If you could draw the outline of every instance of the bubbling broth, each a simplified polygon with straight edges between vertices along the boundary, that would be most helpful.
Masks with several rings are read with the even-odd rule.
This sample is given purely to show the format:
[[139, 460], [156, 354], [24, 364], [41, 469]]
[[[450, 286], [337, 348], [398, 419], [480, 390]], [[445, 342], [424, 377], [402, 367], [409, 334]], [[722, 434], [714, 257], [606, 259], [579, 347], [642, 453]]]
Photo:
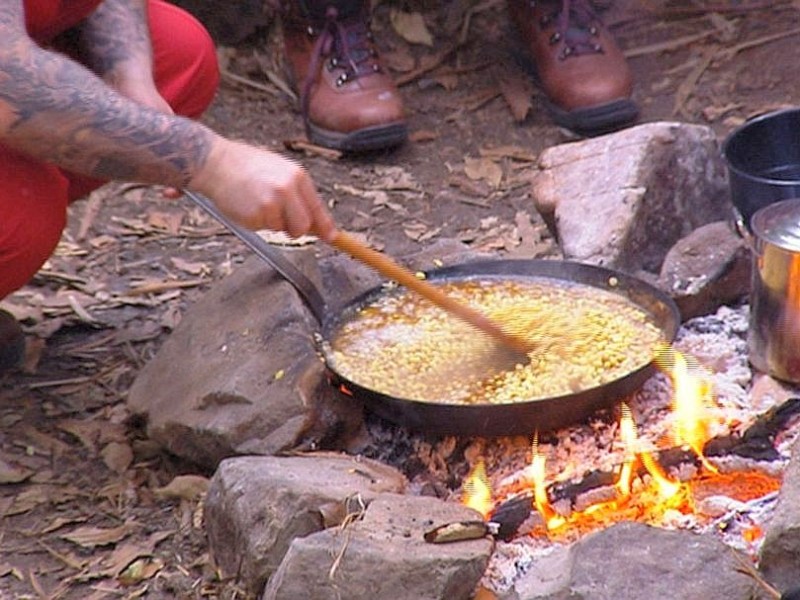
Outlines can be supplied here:
[[328, 352], [332, 367], [342, 376], [363, 387], [394, 397], [425, 402], [453, 404], [496, 404], [522, 402], [574, 393], [613, 381], [649, 364], [664, 337], [650, 315], [622, 295], [585, 285], [544, 278], [517, 280], [485, 279], [436, 283], [445, 293], [489, 316], [507, 331], [531, 341], [534, 348], [525, 360], [509, 361], [508, 353], [495, 340], [405, 289], [396, 289], [361, 309], [334, 334]]

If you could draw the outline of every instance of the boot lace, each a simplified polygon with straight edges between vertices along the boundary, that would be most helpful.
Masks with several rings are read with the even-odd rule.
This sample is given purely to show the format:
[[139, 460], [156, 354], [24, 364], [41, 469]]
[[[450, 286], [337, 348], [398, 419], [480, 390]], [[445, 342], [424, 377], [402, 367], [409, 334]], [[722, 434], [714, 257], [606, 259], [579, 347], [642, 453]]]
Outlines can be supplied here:
[[557, 44], [563, 41], [563, 48], [559, 55], [562, 60], [574, 56], [603, 52], [603, 48], [598, 41], [598, 25], [600, 20], [589, 0], [563, 0], [553, 3], [557, 6], [542, 17], [540, 23], [543, 28], [555, 23], [555, 30], [550, 39], [550, 44]]
[[361, 13], [345, 20], [340, 18], [337, 8], [329, 5], [325, 11], [324, 20], [319, 28], [309, 27], [310, 35], [318, 35], [313, 49], [308, 71], [302, 90], [302, 109], [304, 115], [308, 115], [311, 89], [321, 62], [326, 60], [326, 68], [332, 71], [337, 69], [341, 71], [336, 80], [336, 85], [340, 86], [357, 78], [382, 71], [377, 52], [374, 47], [372, 34], [369, 28], [369, 22]]

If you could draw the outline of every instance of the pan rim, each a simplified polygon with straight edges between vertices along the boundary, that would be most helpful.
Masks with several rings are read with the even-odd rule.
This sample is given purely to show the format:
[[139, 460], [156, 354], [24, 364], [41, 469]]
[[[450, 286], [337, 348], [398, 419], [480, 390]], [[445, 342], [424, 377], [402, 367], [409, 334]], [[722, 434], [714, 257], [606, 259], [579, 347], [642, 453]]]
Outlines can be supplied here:
[[[429, 281], [454, 280], [462, 281], [492, 278], [548, 279], [592, 287], [621, 295], [650, 316], [661, 331], [667, 344], [673, 342], [680, 326], [680, 312], [674, 301], [667, 293], [641, 278], [615, 269], [573, 261], [541, 259], [492, 259], [472, 261], [434, 268], [423, 272]], [[403, 405], [413, 412], [437, 414], [455, 411], [469, 419], [469, 414], [478, 415], [488, 410], [522, 415], [548, 404], [561, 404], [566, 402], [595, 405], [595, 396], [607, 390], [614, 397], [599, 403], [610, 406], [636, 390], [656, 371], [653, 360], [611, 381], [575, 392], [515, 402], [466, 404], [428, 401], [393, 396], [364, 386], [339, 373], [332, 358], [328, 342], [334, 338], [336, 332], [358, 309], [375, 300], [396, 287], [385, 283], [373, 287], [354, 297], [323, 324], [320, 351], [333, 382], [369, 403], [368, 408], [379, 414], [383, 404], [391, 406]], [[634, 290], [639, 297], [646, 296], [650, 301], [650, 305], [644, 305], [630, 295]], [[657, 316], [652, 308], [657, 303], [663, 313]], [[384, 418], [403, 424], [393, 417], [383, 414]], [[446, 430], [450, 427], [424, 427], [422, 428]], [[501, 431], [493, 435], [507, 435]]]

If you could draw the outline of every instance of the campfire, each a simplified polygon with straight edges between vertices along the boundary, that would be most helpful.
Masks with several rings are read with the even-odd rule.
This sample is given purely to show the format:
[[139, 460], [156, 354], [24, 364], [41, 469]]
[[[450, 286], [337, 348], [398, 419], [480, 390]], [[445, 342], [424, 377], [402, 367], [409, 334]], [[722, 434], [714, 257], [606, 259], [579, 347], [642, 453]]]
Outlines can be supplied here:
[[[701, 527], [720, 515], [703, 503], [710, 498], [726, 497], [733, 502], [749, 502], [767, 497], [781, 488], [780, 476], [754, 469], [725, 471], [706, 455], [706, 448], [712, 440], [727, 436], [740, 423], [717, 404], [710, 374], [691, 357], [666, 345], [657, 352], [656, 363], [670, 381], [672, 393], [671, 408], [664, 420], [668, 430], [659, 440], [641, 436], [631, 410], [625, 402], [620, 405], [614, 448], [615, 469], [603, 477], [595, 476], [596, 485], [580, 486], [571, 483], [579, 467], [586, 469], [587, 465], [568, 465], [558, 473], [548, 468], [548, 457], [555, 447], [540, 443], [538, 432], [533, 432], [529, 465], [492, 485], [483, 458], [479, 458], [462, 485], [461, 500], [463, 504], [480, 512], [502, 538], [507, 540], [522, 533], [551, 541], [571, 542], [586, 534], [622, 521], [635, 521], [663, 527]], [[761, 528], [754, 524], [741, 530], [745, 542], [754, 543], [762, 536]], [[564, 492], [571, 484], [572, 492]]]

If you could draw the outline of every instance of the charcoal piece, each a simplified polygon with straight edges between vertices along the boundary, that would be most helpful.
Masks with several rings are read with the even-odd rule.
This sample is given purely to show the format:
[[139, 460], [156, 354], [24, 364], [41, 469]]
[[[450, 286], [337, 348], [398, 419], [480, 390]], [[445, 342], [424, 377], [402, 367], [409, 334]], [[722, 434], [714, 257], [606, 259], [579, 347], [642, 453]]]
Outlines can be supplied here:
[[550, 490], [550, 497], [553, 502], [565, 499], [572, 501], [585, 492], [598, 488], [614, 485], [616, 478], [615, 473], [596, 470], [588, 473], [578, 482], [565, 482], [553, 484]]
[[780, 455], [774, 447], [774, 439], [777, 434], [786, 427], [791, 419], [800, 413], [800, 398], [791, 398], [780, 405], [772, 408], [763, 414], [740, 436], [728, 436], [716, 438], [708, 443], [704, 449], [707, 456], [721, 456], [733, 454], [758, 461], [772, 461], [780, 459]]
[[756, 438], [772, 440], [777, 433], [784, 429], [791, 418], [800, 413], [800, 398], [789, 398], [785, 402], [778, 406], [770, 409], [756, 420], [754, 424], [746, 430], [742, 437], [745, 440]]
[[520, 526], [531, 515], [533, 498], [531, 494], [522, 494], [508, 499], [496, 507], [489, 522], [498, 525], [495, 537], [504, 541], [508, 541], [513, 538]]

